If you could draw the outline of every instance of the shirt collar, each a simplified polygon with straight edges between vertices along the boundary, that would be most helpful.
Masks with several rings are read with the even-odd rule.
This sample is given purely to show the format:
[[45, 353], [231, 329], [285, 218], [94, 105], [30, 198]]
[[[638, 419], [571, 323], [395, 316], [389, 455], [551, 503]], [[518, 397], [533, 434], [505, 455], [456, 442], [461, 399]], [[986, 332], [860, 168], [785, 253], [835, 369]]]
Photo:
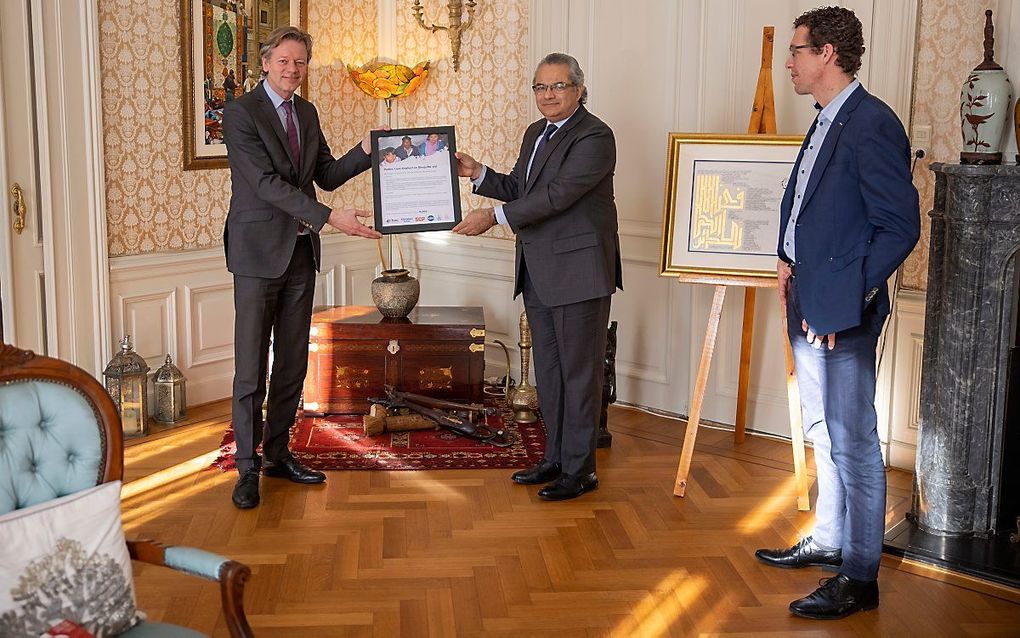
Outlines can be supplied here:
[[279, 109], [280, 107], [286, 100], [278, 94], [272, 89], [267, 81], [263, 81], [262, 84], [265, 91], [273, 104], [275, 109]]
[[861, 84], [858, 79], [855, 79], [838, 94], [823, 109], [816, 102], [815, 107], [820, 110], [818, 117], [820, 121], [829, 122], [833, 121], [836, 116], [843, 105], [849, 97]]

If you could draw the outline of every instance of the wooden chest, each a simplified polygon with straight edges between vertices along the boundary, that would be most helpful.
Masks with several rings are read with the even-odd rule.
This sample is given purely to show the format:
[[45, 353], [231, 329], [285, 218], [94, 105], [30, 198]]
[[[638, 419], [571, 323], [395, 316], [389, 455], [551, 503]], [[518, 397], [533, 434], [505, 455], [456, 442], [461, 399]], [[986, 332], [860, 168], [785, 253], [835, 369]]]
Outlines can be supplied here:
[[312, 316], [309, 349], [309, 365], [304, 387], [304, 410], [311, 414], [368, 413], [368, 398], [385, 397], [384, 384], [393, 385], [404, 391], [462, 402], [483, 402], [484, 346], [485, 330], [483, 309], [479, 307], [416, 307], [406, 319], [385, 319], [374, 306], [316, 307]]

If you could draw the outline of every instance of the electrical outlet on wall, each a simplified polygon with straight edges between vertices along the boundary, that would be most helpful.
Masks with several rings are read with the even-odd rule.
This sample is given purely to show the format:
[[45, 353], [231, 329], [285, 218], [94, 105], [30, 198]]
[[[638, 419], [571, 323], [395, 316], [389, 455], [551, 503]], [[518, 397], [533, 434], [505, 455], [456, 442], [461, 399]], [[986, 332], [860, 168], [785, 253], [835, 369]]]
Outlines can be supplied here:
[[911, 128], [910, 140], [912, 155], [915, 155], [918, 150], [923, 151], [925, 156], [930, 153], [931, 145], [931, 125], [916, 125]]

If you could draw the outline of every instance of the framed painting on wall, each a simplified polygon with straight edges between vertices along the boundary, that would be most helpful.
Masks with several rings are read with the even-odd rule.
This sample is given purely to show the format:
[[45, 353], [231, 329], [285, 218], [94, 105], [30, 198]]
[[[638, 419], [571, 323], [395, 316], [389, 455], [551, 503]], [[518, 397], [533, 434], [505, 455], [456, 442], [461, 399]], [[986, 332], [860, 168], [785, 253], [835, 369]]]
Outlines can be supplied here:
[[[222, 122], [224, 104], [255, 88], [261, 76], [262, 66], [259, 51], [262, 44], [275, 28], [289, 24], [306, 29], [306, 0], [181, 0], [181, 15], [183, 163], [184, 170], [227, 168], [227, 150], [223, 142]], [[307, 95], [307, 79], [298, 93]]]
[[798, 136], [671, 133], [668, 146], [662, 246], [659, 274], [670, 276], [715, 276], [762, 277], [775, 276], [781, 202], [803, 138]]

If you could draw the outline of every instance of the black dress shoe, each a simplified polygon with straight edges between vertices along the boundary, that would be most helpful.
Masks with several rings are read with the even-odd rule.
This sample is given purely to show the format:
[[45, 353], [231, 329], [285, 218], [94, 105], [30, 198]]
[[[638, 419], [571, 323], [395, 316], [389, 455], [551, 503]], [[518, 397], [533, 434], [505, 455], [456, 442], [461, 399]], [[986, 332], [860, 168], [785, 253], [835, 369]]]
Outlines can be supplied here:
[[232, 493], [232, 500], [235, 506], [240, 509], [250, 509], [258, 506], [260, 501], [259, 488], [259, 473], [257, 469], [250, 469], [241, 473]]
[[567, 474], [561, 474], [557, 479], [540, 490], [537, 495], [543, 499], [556, 501], [575, 498], [598, 487], [597, 475], [593, 472], [587, 475], [579, 476]]
[[873, 610], [879, 606], [879, 589], [876, 581], [860, 581], [852, 579], [842, 573], [823, 581], [820, 587], [807, 597], [792, 602], [789, 607], [790, 611], [797, 616], [813, 619], [841, 619], [859, 611]]
[[284, 478], [296, 483], [307, 484], [317, 484], [325, 482], [326, 478], [325, 474], [319, 471], [311, 469], [301, 464], [292, 457], [284, 460], [272, 462], [266, 461], [263, 466], [263, 475], [268, 477], [279, 478]]
[[812, 537], [808, 536], [789, 549], [758, 549], [755, 553], [756, 558], [766, 564], [777, 567], [786, 568], [799, 568], [811, 566], [820, 566], [834, 571], [842, 565], [841, 549], [825, 550], [818, 547], [814, 542]]
[[521, 484], [529, 485], [547, 483], [559, 477], [561, 473], [561, 468], [560, 464], [551, 462], [543, 458], [538, 464], [530, 468], [515, 472], [511, 477], [514, 482]]

